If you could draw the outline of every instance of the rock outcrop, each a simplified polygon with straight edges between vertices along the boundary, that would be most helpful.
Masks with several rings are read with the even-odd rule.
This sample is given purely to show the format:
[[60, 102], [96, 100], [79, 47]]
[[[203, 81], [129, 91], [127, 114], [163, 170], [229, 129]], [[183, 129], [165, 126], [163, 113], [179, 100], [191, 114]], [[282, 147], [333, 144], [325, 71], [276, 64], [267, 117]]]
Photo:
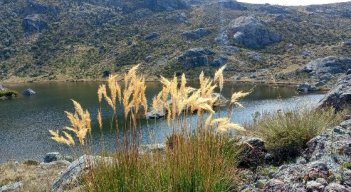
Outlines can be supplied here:
[[195, 67], [207, 65], [209, 65], [214, 59], [215, 52], [207, 48], [194, 48], [187, 50], [185, 53], [178, 58], [178, 61], [182, 64], [186, 66]]
[[303, 72], [316, 76], [316, 75], [320, 76], [326, 73], [335, 74], [340, 73], [344, 73], [349, 69], [351, 69], [351, 58], [349, 57], [342, 57], [331, 56], [323, 58], [319, 58], [310, 62], [304, 67], [300, 70]]
[[23, 21], [23, 30], [27, 33], [31, 33], [40, 32], [48, 27], [47, 23], [43, 20], [39, 14], [32, 14], [34, 15], [29, 15], [24, 18]]
[[233, 41], [238, 44], [244, 46], [248, 48], [263, 48], [268, 45], [282, 41], [281, 40], [281, 36], [268, 28], [264, 22], [260, 20], [253, 16], [242, 16], [237, 18], [229, 24], [227, 31], [228, 37], [233, 37]]
[[306, 150], [301, 157], [297, 159], [295, 163], [281, 165], [277, 170], [269, 171], [269, 175], [258, 175], [254, 183], [243, 187], [242, 191], [263, 191], [267, 192], [272, 191], [325, 191], [346, 192], [351, 191], [351, 186], [350, 179], [351, 171], [350, 166], [345, 166], [346, 164], [350, 164], [351, 154], [351, 120], [348, 120], [341, 123], [339, 126], [329, 129], [320, 135], [315, 137], [308, 142]]
[[207, 29], [203, 28], [198, 28], [198, 29], [191, 31], [187, 31], [182, 33], [182, 36], [186, 37], [187, 39], [196, 40], [201, 38], [211, 33], [211, 31]]
[[333, 107], [337, 110], [341, 110], [351, 106], [351, 73], [340, 79], [338, 81], [334, 88], [328, 93], [326, 95], [319, 103], [320, 108], [321, 107], [329, 107], [329, 106]]

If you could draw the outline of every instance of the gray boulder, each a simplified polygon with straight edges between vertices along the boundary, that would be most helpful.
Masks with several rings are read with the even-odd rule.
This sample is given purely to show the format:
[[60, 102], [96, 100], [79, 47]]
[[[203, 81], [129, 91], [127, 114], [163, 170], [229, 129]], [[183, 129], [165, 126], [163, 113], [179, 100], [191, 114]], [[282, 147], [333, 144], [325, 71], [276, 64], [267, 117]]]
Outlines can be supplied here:
[[198, 28], [198, 29], [191, 31], [187, 31], [182, 33], [182, 36], [186, 37], [187, 39], [196, 40], [201, 38], [211, 33], [211, 31], [207, 29], [203, 28]]
[[308, 84], [310, 83], [304, 82], [306, 83], [299, 84], [297, 87], [297, 91], [301, 92], [302, 93], [307, 93], [315, 91], [317, 91], [317, 88], [315, 86]]
[[21, 182], [14, 182], [16, 183], [11, 183], [3, 186], [1, 187], [0, 188], [0, 192], [15, 192], [19, 191], [17, 192], [21, 191], [21, 189], [23, 185], [23, 183]]
[[159, 119], [164, 117], [166, 113], [166, 111], [164, 109], [160, 110], [152, 109], [152, 110], [146, 113], [146, 119]]
[[226, 32], [221, 32], [215, 39], [214, 41], [218, 44], [221, 45], [227, 45], [229, 43], [229, 39], [228, 34], [224, 33]]
[[155, 39], [159, 37], [159, 33], [155, 32], [152, 32], [148, 34], [143, 38], [146, 40], [151, 40]]
[[224, 65], [227, 61], [228, 60], [227, 57], [226, 57], [222, 55], [218, 56], [220, 57], [214, 59], [211, 63], [211, 66], [218, 67]]
[[240, 52], [240, 48], [239, 48], [235, 46], [221, 46], [220, 49], [221, 53], [228, 55], [233, 55], [239, 52]]
[[253, 51], [249, 51], [251, 52], [247, 52], [246, 56], [247, 54], [247, 56], [251, 61], [262, 62], [262, 57], [260, 53]]
[[93, 156], [89, 155], [83, 155], [78, 159], [71, 163], [69, 167], [64, 171], [61, 174], [55, 181], [53, 185], [52, 186], [51, 191], [55, 192], [58, 191], [66, 191], [73, 188], [77, 187], [81, 184], [79, 182], [81, 178], [84, 174], [89, 172], [93, 167], [99, 164], [105, 164], [109, 165], [113, 163], [114, 163], [112, 158], [110, 157]]
[[267, 27], [265, 23], [253, 16], [241, 16], [230, 23], [227, 30], [228, 34], [233, 37], [234, 42], [240, 45], [244, 46], [248, 48], [263, 48], [268, 45], [282, 41], [281, 40], [281, 36], [278, 34], [272, 31]]
[[48, 163], [56, 161], [61, 160], [63, 159], [62, 155], [58, 152], [51, 152], [47, 153], [44, 157], [44, 163]]
[[7, 89], [2, 85], [0, 83], [0, 91], [3, 91]]
[[40, 32], [43, 30], [48, 28], [48, 27], [47, 23], [43, 20], [39, 14], [32, 14], [34, 15], [29, 15], [24, 18], [22, 23], [24, 31], [27, 33], [31, 33]]
[[193, 48], [186, 51], [186, 52], [179, 57], [178, 56], [178, 61], [182, 64], [188, 66], [195, 67], [200, 66], [209, 65], [214, 59], [215, 52], [207, 48]]
[[340, 73], [344, 73], [349, 69], [351, 69], [351, 58], [349, 57], [340, 57], [331, 56], [323, 58], [319, 58], [310, 62], [304, 67], [300, 70], [303, 72], [309, 73], [311, 75], [321, 75], [326, 73], [335, 74]]
[[36, 93], [33, 89], [29, 88], [25, 90], [25, 92], [24, 90], [22, 94], [25, 96], [31, 96], [36, 94]]
[[239, 165], [243, 167], [255, 167], [264, 163], [266, 154], [266, 150], [264, 142], [261, 138], [251, 137], [247, 138], [243, 137], [242, 140], [241, 144], [241, 148], [239, 156]]
[[351, 39], [349, 39], [345, 41], [343, 43], [344, 46], [351, 47]]
[[341, 110], [351, 106], [351, 74], [350, 74], [338, 80], [338, 81], [335, 86], [331, 89], [319, 103], [320, 108], [321, 107], [333, 107], [337, 110]]

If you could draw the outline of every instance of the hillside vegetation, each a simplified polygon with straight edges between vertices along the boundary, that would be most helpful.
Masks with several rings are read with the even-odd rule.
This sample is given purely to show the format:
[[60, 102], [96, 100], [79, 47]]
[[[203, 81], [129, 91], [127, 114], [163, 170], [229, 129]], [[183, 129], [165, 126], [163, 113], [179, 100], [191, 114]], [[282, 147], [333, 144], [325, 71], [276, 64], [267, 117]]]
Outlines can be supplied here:
[[[351, 3], [344, 3], [319, 6], [291, 7], [246, 4], [233, 1], [162, 0], [132, 1], [116, 0], [91, 0], [87, 1], [77, 0], [5, 0], [0, 2], [0, 80], [9, 81], [32, 80], [56, 80], [99, 79], [111, 73], [123, 73], [133, 64], [141, 64], [140, 69], [150, 80], [160, 74], [168, 76], [185, 72], [189, 77], [193, 77], [203, 69], [207, 75], [211, 73], [220, 65], [227, 63], [225, 74], [229, 79], [245, 78], [278, 79], [292, 72], [314, 59], [329, 56], [346, 56], [351, 54], [351, 49], [342, 43], [351, 38]], [[260, 35], [256, 42], [260, 46], [252, 47], [246, 41]], [[186, 53], [191, 48], [204, 48], [211, 52], [195, 52]], [[250, 27], [257, 29], [253, 34]], [[179, 59], [183, 54], [185, 59]], [[223, 38], [226, 34], [228, 39]]]

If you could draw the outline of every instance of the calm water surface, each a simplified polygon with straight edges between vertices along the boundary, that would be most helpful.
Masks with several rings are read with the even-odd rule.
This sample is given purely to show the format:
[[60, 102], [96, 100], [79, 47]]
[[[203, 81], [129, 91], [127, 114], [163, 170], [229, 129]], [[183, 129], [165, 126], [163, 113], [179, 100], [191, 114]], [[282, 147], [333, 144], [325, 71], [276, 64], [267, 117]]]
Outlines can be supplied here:
[[[47, 152], [55, 151], [59, 151], [63, 153], [70, 153], [73, 149], [57, 144], [49, 139], [48, 129], [62, 129], [68, 122], [63, 111], [73, 111], [71, 99], [77, 100], [92, 113], [92, 117], [96, 117], [98, 103], [96, 91], [99, 83], [90, 82], [86, 83], [78, 82], [80, 83], [37, 83], [7, 86], [16, 90], [21, 91], [29, 87], [35, 90], [37, 94], [31, 97], [25, 97], [21, 96], [16, 99], [5, 101], [0, 101], [0, 163], [10, 159], [22, 160], [29, 159], [41, 160]], [[254, 92], [241, 102], [246, 108], [235, 109], [232, 118], [233, 121], [241, 123], [251, 122], [255, 113], [272, 112], [280, 109], [285, 110], [303, 106], [314, 106], [323, 96], [322, 94], [298, 95], [294, 88], [285, 87], [273, 88], [274, 87], [260, 85], [255, 87]], [[142, 143], [150, 143], [163, 142], [165, 137], [171, 132], [167, 124], [164, 120], [159, 120], [155, 123], [152, 119], [147, 124], [145, 121], [141, 127]], [[104, 147], [111, 150], [116, 147], [116, 134], [108, 128], [104, 129]], [[251, 89], [254, 85], [241, 85], [226, 83], [225, 87], [223, 91], [223, 95], [229, 98], [232, 92], [242, 90], [246, 91]], [[160, 84], [156, 83], [148, 83], [148, 88], [147, 95], [150, 100], [160, 89]], [[99, 131], [93, 132], [92, 144], [94, 149], [98, 149], [102, 146]], [[105, 107], [103, 111], [105, 124], [108, 124], [110, 111]], [[189, 122], [196, 121], [194, 116], [189, 116]], [[97, 127], [94, 121], [93, 126]], [[223, 109], [222, 114], [226, 113]]]

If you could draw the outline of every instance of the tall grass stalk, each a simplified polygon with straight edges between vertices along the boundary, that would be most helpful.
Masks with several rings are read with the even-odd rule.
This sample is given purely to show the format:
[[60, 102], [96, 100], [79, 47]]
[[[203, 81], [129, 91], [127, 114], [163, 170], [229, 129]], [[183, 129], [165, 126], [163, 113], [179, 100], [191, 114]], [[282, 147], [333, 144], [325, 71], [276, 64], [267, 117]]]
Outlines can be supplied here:
[[[152, 109], [158, 111], [165, 110], [169, 128], [172, 129], [172, 145], [167, 148], [165, 152], [141, 154], [138, 147], [140, 139], [139, 135], [140, 125], [140, 119], [148, 112], [149, 108], [145, 94], [146, 86], [144, 77], [137, 73], [138, 66], [134, 66], [122, 77], [123, 87], [119, 85], [118, 77], [114, 75], [109, 77], [106, 85], [100, 85], [97, 93], [100, 106], [97, 118], [99, 128], [102, 129], [102, 116], [101, 103], [106, 102], [113, 112], [111, 120], [111, 127], [114, 123], [117, 130], [118, 150], [113, 156], [116, 163], [97, 166], [84, 178], [85, 191], [228, 191], [235, 188], [235, 171], [234, 148], [226, 132], [231, 129], [246, 131], [243, 127], [230, 121], [230, 117], [213, 118], [215, 112], [213, 108], [219, 98], [213, 93], [218, 86], [222, 90], [224, 81], [223, 73], [225, 66], [219, 69], [215, 74], [214, 78], [206, 77], [202, 71], [199, 77], [200, 87], [197, 89], [187, 86], [187, 80], [184, 73], [180, 79], [175, 76], [171, 79], [161, 77], [162, 89], [152, 100]], [[57, 142], [73, 146], [77, 143], [74, 138], [78, 139], [78, 144], [85, 145], [87, 135], [91, 134], [91, 121], [89, 112], [83, 109], [78, 102], [74, 101], [75, 112], [65, 112], [71, 123], [71, 127], [66, 127], [62, 134], [58, 131], [50, 131], [53, 139]], [[187, 123], [187, 114], [197, 113], [198, 122], [194, 131]], [[249, 93], [238, 92], [233, 94], [230, 105], [239, 105], [238, 100]], [[123, 119], [118, 119], [117, 109], [120, 105], [124, 115]], [[126, 134], [120, 139], [118, 122], [123, 122], [121, 130]], [[204, 113], [209, 114], [205, 121]]]

